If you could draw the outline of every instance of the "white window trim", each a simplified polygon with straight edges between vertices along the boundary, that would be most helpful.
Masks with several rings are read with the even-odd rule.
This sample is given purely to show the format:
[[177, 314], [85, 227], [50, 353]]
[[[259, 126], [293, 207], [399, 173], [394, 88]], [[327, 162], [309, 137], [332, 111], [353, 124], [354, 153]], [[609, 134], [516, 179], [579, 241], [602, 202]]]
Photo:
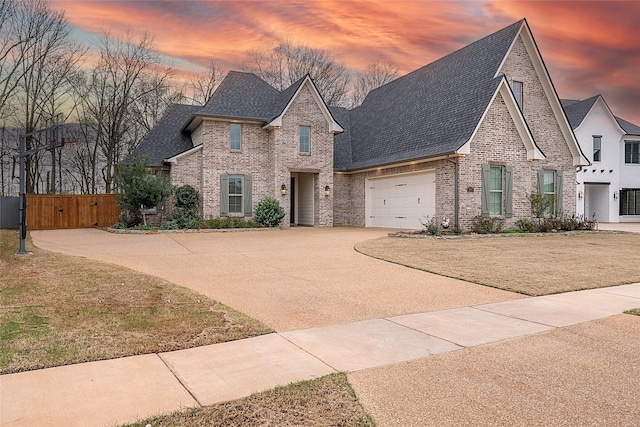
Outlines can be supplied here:
[[[242, 150], [242, 124], [238, 123], [230, 123], [229, 128], [229, 147], [231, 152], [241, 152]], [[239, 126], [240, 130], [240, 139], [239, 143], [240, 147], [236, 149], [232, 147], [232, 136], [233, 134], [232, 129], [234, 125], [235, 125]]]
[[[311, 125], [301, 124], [299, 127], [298, 150], [300, 155], [310, 155], [311, 153]], [[302, 128], [304, 128], [308, 129], [308, 138], [307, 145], [308, 151], [302, 151]]]
[[[236, 178], [240, 178], [240, 189], [241, 193], [239, 194], [236, 193], [232, 194], [231, 191], [230, 184], [228, 190], [228, 211], [229, 216], [244, 216], [244, 195], [245, 197], [244, 190], [244, 175], [238, 174], [229, 175], [229, 184], [231, 183], [231, 179]], [[231, 212], [231, 196], [235, 197], [240, 196], [240, 212]]]

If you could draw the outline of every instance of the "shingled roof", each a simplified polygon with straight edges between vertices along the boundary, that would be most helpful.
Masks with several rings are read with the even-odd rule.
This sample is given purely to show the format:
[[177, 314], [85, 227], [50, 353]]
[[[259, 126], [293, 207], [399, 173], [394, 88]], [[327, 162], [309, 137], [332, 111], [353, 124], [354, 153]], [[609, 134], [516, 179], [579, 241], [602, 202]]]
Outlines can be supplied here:
[[350, 143], [350, 150], [337, 147], [334, 156], [336, 170], [353, 170], [452, 153], [461, 148], [470, 138], [497, 89], [503, 77], [496, 75], [524, 21], [524, 19], [370, 92], [360, 106], [349, 112], [348, 135], [336, 135], [336, 144], [340, 146], [348, 139]]
[[164, 163], [163, 161], [168, 158], [192, 148], [193, 144], [189, 133], [181, 131], [183, 125], [189, 118], [194, 113], [203, 107], [198, 106], [179, 104], [172, 104], [166, 111], [160, 120], [142, 140], [136, 149], [137, 154], [143, 156], [149, 155], [149, 166], [156, 167], [161, 167]]
[[281, 93], [270, 85], [252, 73], [230, 71], [223, 80], [203, 108], [196, 112], [200, 115], [211, 116], [223, 118], [250, 119], [265, 121], [273, 117], [279, 103]]
[[583, 100], [569, 100], [565, 99], [561, 100], [561, 102], [571, 126], [574, 130], [580, 125], [590, 110], [593, 106], [600, 95], [597, 95], [590, 98]]
[[[584, 100], [571, 100], [565, 99], [561, 100], [564, 109], [571, 126], [574, 130], [581, 125], [582, 122], [597, 100], [602, 95], [596, 95]], [[614, 115], [613, 117], [624, 132], [628, 135], [640, 136], [640, 127], [634, 124]]]

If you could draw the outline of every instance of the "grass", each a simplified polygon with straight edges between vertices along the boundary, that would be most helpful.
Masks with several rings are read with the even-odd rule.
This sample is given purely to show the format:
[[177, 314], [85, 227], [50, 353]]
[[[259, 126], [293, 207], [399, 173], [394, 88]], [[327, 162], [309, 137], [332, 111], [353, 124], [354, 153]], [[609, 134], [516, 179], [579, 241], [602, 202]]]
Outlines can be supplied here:
[[114, 265], [39, 250], [27, 241], [28, 255], [15, 255], [18, 245], [18, 233], [14, 230], [0, 230], [0, 373], [4, 374], [82, 362], [100, 360], [140, 354], [170, 351], [249, 337], [271, 332], [266, 326], [221, 304], [186, 289], [157, 278]]
[[384, 238], [363, 242], [355, 246], [357, 251], [370, 256], [395, 263], [445, 276], [528, 295], [535, 296], [640, 282], [640, 271], [637, 267], [638, 254], [637, 249], [640, 245], [640, 235], [595, 232], [586, 234], [530, 235], [526, 234], [488, 238], [442, 239]]
[[304, 426], [308, 427], [321, 426], [375, 426], [374, 422], [358, 402], [354, 392], [348, 382], [345, 374], [334, 374], [317, 379], [295, 383], [252, 395], [246, 398], [207, 407], [184, 410], [161, 416], [151, 418], [128, 425], [142, 427], [149, 424], [154, 427], [187, 426], [193, 427], [234, 426], [252, 427], [265, 426]]
[[628, 310], [623, 313], [639, 316], [640, 316], [640, 308], [636, 308], [634, 309]]

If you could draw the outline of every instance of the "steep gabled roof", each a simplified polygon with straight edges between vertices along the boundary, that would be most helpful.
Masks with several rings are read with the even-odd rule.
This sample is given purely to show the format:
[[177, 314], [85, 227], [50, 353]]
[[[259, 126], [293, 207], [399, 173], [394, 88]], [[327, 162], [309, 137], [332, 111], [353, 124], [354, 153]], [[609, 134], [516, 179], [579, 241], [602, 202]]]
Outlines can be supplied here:
[[495, 75], [524, 22], [522, 20], [370, 92], [361, 105], [350, 112], [351, 159], [339, 158], [335, 167], [339, 170], [353, 170], [445, 154], [452, 154], [469, 140], [500, 84], [502, 78]]
[[224, 118], [238, 118], [265, 121], [272, 117], [279, 102], [280, 92], [252, 73], [230, 71], [202, 109], [196, 112], [200, 115]]
[[596, 95], [584, 100], [569, 100], [565, 99], [561, 100], [563, 106], [573, 129], [577, 129], [582, 123], [589, 112], [600, 98], [603, 103], [619, 127], [621, 131], [628, 135], [640, 136], [640, 127], [619, 117], [615, 116], [604, 99], [601, 95]]
[[596, 95], [592, 97], [584, 100], [561, 100], [562, 105], [564, 109], [571, 126], [574, 130], [580, 125], [586, 116], [593, 106], [600, 95]]
[[284, 91], [280, 95], [276, 105], [276, 115], [265, 124], [265, 128], [272, 128], [282, 126], [282, 119], [294, 99], [304, 86], [308, 88], [329, 125], [329, 131], [335, 134], [340, 133], [344, 130], [332, 115], [331, 111], [320, 94], [309, 74], [307, 74], [297, 81]]
[[192, 141], [189, 134], [181, 131], [182, 126], [189, 117], [195, 112], [203, 107], [198, 106], [179, 104], [172, 104], [168, 108], [160, 120], [142, 140], [136, 149], [136, 153], [142, 156], [149, 155], [149, 166], [158, 167], [163, 166], [164, 159], [187, 150], [193, 147]]
[[234, 71], [230, 71], [213, 94], [205, 106], [191, 116], [182, 129], [191, 131], [199, 124], [202, 119], [207, 117], [225, 119], [247, 120], [259, 122], [271, 127], [277, 127], [280, 119], [288, 107], [304, 85], [308, 84], [315, 98], [330, 124], [330, 129], [335, 132], [342, 132], [341, 127], [335, 122], [328, 108], [308, 74], [299, 79], [288, 88], [281, 92], [277, 90], [254, 74]]

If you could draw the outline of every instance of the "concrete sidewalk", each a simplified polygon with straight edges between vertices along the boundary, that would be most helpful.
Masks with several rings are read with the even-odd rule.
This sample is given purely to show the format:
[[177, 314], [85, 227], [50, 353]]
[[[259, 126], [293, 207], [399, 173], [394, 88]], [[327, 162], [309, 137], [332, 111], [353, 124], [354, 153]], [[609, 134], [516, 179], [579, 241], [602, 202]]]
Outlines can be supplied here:
[[628, 285], [470, 306], [438, 311], [361, 321], [339, 325], [284, 332], [231, 342], [179, 351], [88, 363], [0, 376], [0, 426], [38, 425], [63, 426], [104, 426], [128, 422], [152, 415], [200, 405], [212, 405], [292, 382], [319, 377], [337, 371], [353, 372], [427, 357], [431, 355], [489, 344], [612, 316], [628, 309], [640, 307], [640, 283]]

